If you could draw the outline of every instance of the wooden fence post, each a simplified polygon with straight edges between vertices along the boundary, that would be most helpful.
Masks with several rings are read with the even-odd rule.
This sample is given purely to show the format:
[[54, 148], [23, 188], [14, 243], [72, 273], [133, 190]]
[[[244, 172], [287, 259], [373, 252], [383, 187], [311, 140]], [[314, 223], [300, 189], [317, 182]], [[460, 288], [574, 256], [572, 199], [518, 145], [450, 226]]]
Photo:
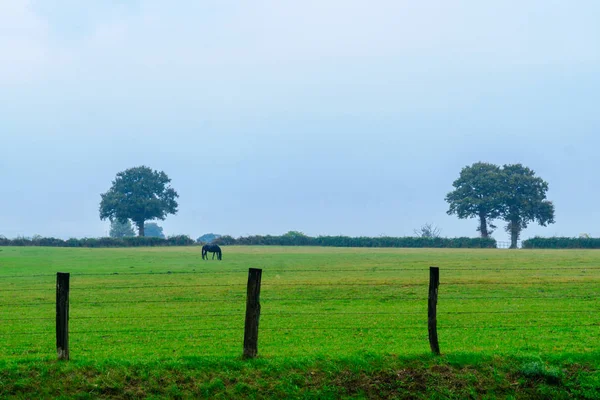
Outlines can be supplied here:
[[68, 333], [69, 307], [69, 286], [70, 274], [58, 272], [57, 277], [56, 306], [56, 339], [58, 358], [60, 360], [69, 360]]
[[439, 355], [440, 351], [437, 332], [437, 305], [439, 281], [439, 267], [430, 267], [430, 278], [428, 302], [428, 329], [430, 346], [431, 350], [434, 354]]
[[258, 269], [250, 268], [248, 276], [247, 292], [246, 315], [245, 320], [244, 341], [243, 358], [256, 358], [258, 351], [258, 331], [260, 312], [260, 292], [262, 269]]

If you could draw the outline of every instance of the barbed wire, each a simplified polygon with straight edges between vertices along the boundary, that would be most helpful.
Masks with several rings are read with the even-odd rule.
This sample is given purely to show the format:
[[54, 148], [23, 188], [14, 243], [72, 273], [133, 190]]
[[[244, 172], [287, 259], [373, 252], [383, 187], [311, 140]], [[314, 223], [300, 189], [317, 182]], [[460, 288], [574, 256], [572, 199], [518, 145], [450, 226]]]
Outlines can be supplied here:
[[[427, 321], [420, 325], [394, 326], [384, 326], [382, 327], [368, 326], [316, 327], [304, 326], [280, 327], [260, 327], [261, 330], [279, 331], [286, 330], [295, 330], [299, 331], [312, 330], [396, 330], [427, 329]], [[561, 325], [551, 324], [540, 324], [518, 325], [488, 325], [462, 325], [438, 326], [438, 329], [462, 329], [475, 328], [479, 329], [512, 328], [534, 328], [543, 327], [562, 328], [585, 327], [591, 327], [595, 326], [600, 327], [600, 322], [595, 323]]]
[[[597, 295], [578, 295], [568, 296], [563, 295], [559, 296], [475, 296], [465, 297], [439, 296], [438, 301], [440, 302], [444, 300], [470, 300], [493, 299], [558, 299], [573, 298], [596, 299], [600, 297]], [[387, 301], [391, 300], [412, 301], [426, 301], [429, 299], [425, 297], [413, 298], [389, 297], [379, 298], [370, 296], [372, 297], [353, 297], [331, 298], [266, 298], [260, 299], [266, 301], [319, 301], [336, 300], [334, 301], [343, 300], [367, 300], [380, 301], [382, 300]]]
[[472, 328], [481, 329], [513, 329], [536, 328], [542, 327], [559, 328], [565, 328], [588, 327], [600, 327], [600, 323], [596, 322], [597, 323], [581, 324], [558, 325], [550, 324], [540, 324], [518, 325], [495, 326], [477, 325], [470, 325], [438, 326], [438, 329], [468, 329]]
[[537, 267], [533, 268], [525, 267], [522, 268], [518, 267], [495, 267], [487, 267], [459, 268], [455, 268], [439, 267], [441, 271], [500, 271], [498, 272], [507, 271], [536, 271], [559, 270], [600, 270], [600, 266], [574, 266], [572, 267]]
[[[235, 303], [245, 301], [245, 298], [240, 297], [238, 301], [230, 299], [180, 299], [174, 300], [170, 299], [154, 300], [127, 300], [101, 301], [70, 301], [70, 306], [81, 305], [87, 305], [94, 304], [92, 305], [109, 304], [125, 304], [148, 303], [179, 303], [202, 302], [214, 302]], [[0, 306], [13, 306], [18, 307], [25, 306], [23, 307], [42, 305], [55, 305], [55, 302], [35, 302], [31, 303], [0, 303]]]
[[54, 302], [33, 302], [29, 303], [0, 303], [0, 306], [6, 306], [23, 307], [40, 306], [51, 305], [56, 305], [56, 303]]
[[[237, 303], [245, 301], [245, 297], [240, 297], [236, 299], [172, 299], [150, 300], [97, 300], [79, 301], [71, 302], [71, 305], [82, 305], [119, 304], [164, 303], [185, 303], [204, 302], [227, 303]], [[328, 297], [319, 298], [315, 297], [305, 298], [292, 298], [282, 297], [262, 298], [261, 301], [290, 301], [295, 302], [318, 301], [353, 301], [360, 300], [383, 301], [397, 300], [400, 301], [426, 301], [429, 299], [424, 297], [414, 298], [392, 297], [383, 297], [379, 298], [371, 296], [369, 297]], [[584, 299], [589, 300], [598, 299], [599, 295], [561, 295], [559, 296], [471, 296], [467, 297], [463, 296], [440, 296], [437, 301], [452, 300], [470, 300], [493, 299]], [[0, 303], [0, 306], [8, 306], [21, 307], [47, 305], [54, 305], [57, 303], [51, 302], [32, 302], [30, 303]]]
[[461, 297], [439, 296], [438, 301], [441, 301], [446, 299], [455, 300], [470, 300], [493, 299], [556, 299], [563, 299], [567, 298], [592, 300], [600, 298], [598, 295], [560, 295], [558, 296], [479, 296]]
[[[179, 332], [188, 332], [192, 334], [198, 331], [243, 331], [244, 327], [238, 328], [192, 328], [194, 329], [187, 328], [165, 329], [137, 329], [139, 330], [124, 329], [91, 330], [84, 330], [78, 331], [79, 330], [69, 331], [70, 334], [79, 334], [110, 333], [146, 333]], [[38, 335], [53, 334], [52, 330], [46, 331], [16, 331], [8, 333], [0, 333], [0, 336], [27, 335]], [[211, 335], [206, 337], [212, 337]]]
[[[286, 269], [275, 269], [263, 268], [263, 272], [285, 273], [290, 272], [375, 272], [398, 271], [428, 272], [428, 267], [396, 268], [374, 267], [375, 268], [345, 269], [327, 269], [323, 268], [313, 269], [294, 268]], [[152, 271], [142, 272], [123, 272], [101, 273], [71, 273], [71, 277], [90, 276], [117, 276], [122, 275], [126, 276], [137, 275], [166, 275], [189, 274], [221, 274], [244, 273], [248, 272], [247, 268], [242, 270], [194, 271], [162, 271], [156, 272]], [[515, 267], [510, 267], [506, 268], [500, 267], [482, 267], [464, 268], [440, 267], [440, 271], [496, 271], [500, 272], [505, 271], [537, 271], [560, 270], [600, 270], [599, 266], [575, 266], [571, 267], [539, 267], [533, 268], [525, 267], [521, 268]], [[55, 274], [34, 274], [32, 275], [0, 275], [0, 278], [23, 278], [46, 277], [55, 277]]]
[[508, 311], [438, 311], [438, 315], [443, 315], [448, 314], [452, 315], [473, 314], [534, 314], [538, 314], [542, 315], [544, 314], [567, 313], [595, 313], [600, 312], [600, 310], [530, 310]]
[[28, 288], [30, 287], [23, 288], [7, 289], [3, 289], [2, 292], [14, 292], [33, 291], [46, 291], [55, 290], [55, 286], [51, 286], [53, 287], [39, 288]]
[[[342, 286], [382, 286], [405, 287], [427, 287], [430, 282], [410, 283], [395, 282], [393, 283], [372, 283], [368, 282], [352, 283], [315, 283], [300, 282], [296, 283], [262, 283], [261, 286], [269, 286], [274, 287], [279, 286], [283, 286], [287, 287], [292, 286], [298, 286], [300, 290], [303, 287], [320, 286], [318, 287], [327, 286], [331, 287]], [[580, 280], [574, 281], [550, 281], [522, 282], [491, 282], [487, 281], [479, 282], [465, 282], [455, 281], [447, 282], [441, 281], [439, 286], [472, 285], [512, 285], [525, 286], [532, 285], [555, 284], [589, 284], [600, 283], [600, 281], [584, 281]]]
[[248, 268], [243, 270], [228, 270], [206, 271], [162, 271], [156, 272], [152, 271], [142, 272], [123, 272], [101, 273], [73, 273], [72, 277], [89, 276], [120, 276], [118, 275], [127, 276], [150, 275], [167, 275], [190, 274], [214, 274], [218, 275], [222, 274], [241, 273], [248, 273]]
[[[375, 330], [387, 330], [391, 331], [400, 330], [427, 329], [427, 323], [422, 325], [383, 327], [363, 326], [341, 327], [309, 327], [305, 326], [299, 327], [262, 327], [261, 330], [270, 331], [299, 331], [316, 330], [329, 331], [352, 330], [362, 331]], [[72, 334], [94, 334], [101, 333], [106, 334], [125, 333], [129, 334], [144, 333], [183, 332], [192, 333], [202, 331], [243, 331], [244, 327], [234, 328], [225, 327], [223, 328], [188, 328], [166, 329], [143, 329], [133, 330], [129, 329], [99, 330], [93, 330], [71, 331]], [[547, 328], [559, 328], [600, 327], [600, 323], [559, 325], [553, 324], [508, 325], [464, 325], [438, 326], [438, 329], [470, 329], [474, 328], [479, 329], [521, 329], [538, 328], [542, 327]], [[50, 331], [15, 331], [8, 333], [0, 333], [0, 336], [29, 335], [50, 335], [54, 333]]]
[[47, 277], [56, 277], [56, 274], [36, 274], [32, 275], [0, 275], [0, 278], [11, 278], [9, 279], [16, 278], [28, 278]]
[[[298, 286], [300, 290], [303, 287], [312, 287], [310, 286], [323, 287], [350, 286], [374, 286], [409, 287], [425, 286], [429, 283], [313, 283], [299, 282], [297, 283], [262, 283], [261, 286], [276, 287], [283, 287]], [[246, 283], [241, 283], [237, 284], [203, 284], [181, 285], [161, 285], [129, 286], [110, 287], [90, 286], [74, 288], [70, 290], [82, 290], [97, 289], [102, 290], [125, 289], [135, 289], [158, 288], [168, 289], [171, 288], [183, 288], [206, 287], [233, 287], [246, 286]]]
[[510, 282], [512, 281], [504, 282], [491, 282], [487, 281], [477, 282], [461, 282], [457, 281], [445, 282], [441, 281], [439, 286], [458, 285], [512, 285], [525, 286], [534, 285], [557, 284], [589, 284], [600, 283], [600, 281], [589, 281], [578, 280], [570, 281], [561, 281], [545, 280], [547, 281], [523, 282]]
[[[244, 316], [244, 310], [241, 309], [234, 312], [224, 313], [214, 313], [190, 315], [172, 315], [168, 314], [140, 316], [92, 316], [88, 315], [78, 316], [71, 316], [70, 320], [135, 320], [178, 319], [178, 320], [211, 318], [216, 317], [221, 317]], [[287, 317], [291, 316], [318, 315], [326, 316], [337, 315], [345, 315], [349, 316], [364, 315], [370, 316], [381, 315], [426, 315], [426, 310], [421, 311], [376, 312], [341, 312], [329, 311], [325, 312], [321, 311], [311, 312], [288, 312], [262, 313], [260, 317]], [[480, 314], [537, 314], [541, 315], [546, 314], [582, 314], [586, 313], [590, 314], [600, 312], [600, 310], [591, 309], [593, 310], [510, 310], [488, 311], [439, 311], [437, 315], [457, 315]], [[4, 321], [22, 321], [45, 320], [55, 320], [55, 317], [20, 317], [18, 318], [3, 318]]]
[[[296, 286], [300, 289], [307, 287], [334, 287], [338, 286], [383, 287], [426, 287], [430, 282], [411, 283], [395, 282], [364, 282], [314, 283], [305, 282], [285, 283], [267, 283], [261, 283], [261, 286], [274, 287], [289, 287]], [[71, 291], [102, 290], [119, 290], [126, 289], [133, 290], [154, 289], [159, 288], [163, 289], [178, 288], [213, 287], [241, 287], [246, 286], [246, 283], [240, 283], [220, 284], [216, 283], [214, 284], [165, 285], [138, 285], [116, 286], [77, 286], [69, 288]], [[600, 283], [600, 281], [593, 280], [573, 280], [569, 281], [545, 280], [544, 281], [526, 282], [491, 282], [487, 281], [483, 282], [459, 282], [461, 281], [441, 282], [440, 286], [482, 285], [512, 285], [521, 287], [535, 285], [556, 285], [563, 284], [588, 285]], [[54, 290], [55, 286], [43, 288], [32, 287], [4, 289], [3, 292], [40, 291], [47, 290]]]
[[241, 326], [236, 328], [228, 327], [202, 328], [189, 328], [157, 329], [116, 329], [94, 330], [76, 331], [78, 330], [71, 331], [69, 332], [74, 334], [103, 333], [142, 333], [165, 332], [189, 332], [189, 333], [205, 331], [243, 331], [245, 327]]
[[236, 283], [232, 284], [201, 284], [179, 285], [149, 285], [121, 286], [112, 286], [108, 287], [96, 286], [88, 286], [72, 287], [70, 291], [88, 290], [92, 289], [105, 290], [130, 289], [136, 289], [159, 288], [167, 289], [172, 288], [179, 288], [210, 287], [233, 287], [246, 286], [246, 283]]
[[[150, 300], [97, 300], [79, 301], [71, 302], [71, 305], [129, 304], [148, 303], [185, 303], [204, 302], [227, 303], [237, 303], [245, 301], [245, 297], [240, 297], [232, 299], [172, 299]], [[262, 298], [261, 301], [290, 301], [294, 302], [319, 301], [354, 301], [359, 300], [382, 301], [398, 300], [399, 301], [428, 301], [426, 297], [411, 298], [403, 297], [371, 297], [310, 297], [296, 298], [280, 297]], [[437, 301], [452, 300], [512, 299], [580, 299], [591, 300], [598, 299], [599, 295], [577, 295], [537, 296], [491, 296], [440, 296]], [[7, 306], [22, 307], [46, 305], [54, 305], [57, 303], [51, 302], [25, 302], [23, 303], [0, 303], [0, 306]]]
[[48, 331], [13, 331], [9, 333], [0, 333], [0, 336], [5, 337], [5, 336], [24, 335], [52, 335], [55, 333], [51, 330], [46, 330]]

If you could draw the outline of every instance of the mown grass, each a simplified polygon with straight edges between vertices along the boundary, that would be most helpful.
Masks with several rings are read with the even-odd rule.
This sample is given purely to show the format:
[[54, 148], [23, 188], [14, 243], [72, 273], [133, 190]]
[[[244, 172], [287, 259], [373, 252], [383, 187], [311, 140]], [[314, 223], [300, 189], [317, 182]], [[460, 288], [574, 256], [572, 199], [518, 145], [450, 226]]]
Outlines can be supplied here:
[[[78, 397], [182, 397], [215, 396], [236, 397], [401, 397], [416, 393], [442, 398], [485, 398], [484, 387], [490, 388], [489, 398], [551, 394], [590, 398], [598, 390], [600, 251], [396, 249], [354, 249], [290, 247], [225, 247], [223, 261], [201, 261], [198, 248], [86, 249], [0, 247], [0, 320], [0, 358], [3, 362], [0, 394], [30, 397], [55, 397], [55, 391], [73, 387]], [[247, 268], [263, 268], [259, 346], [260, 360], [241, 361]], [[55, 272], [71, 272], [70, 325], [71, 363], [55, 362], [54, 312]], [[438, 321], [442, 358], [430, 357], [427, 336], [427, 312], [428, 266], [440, 266]], [[42, 379], [46, 392], [35, 392], [34, 382]], [[117, 380], [113, 393], [108, 375]], [[68, 386], [60, 382], [60, 378], [70, 377]]]

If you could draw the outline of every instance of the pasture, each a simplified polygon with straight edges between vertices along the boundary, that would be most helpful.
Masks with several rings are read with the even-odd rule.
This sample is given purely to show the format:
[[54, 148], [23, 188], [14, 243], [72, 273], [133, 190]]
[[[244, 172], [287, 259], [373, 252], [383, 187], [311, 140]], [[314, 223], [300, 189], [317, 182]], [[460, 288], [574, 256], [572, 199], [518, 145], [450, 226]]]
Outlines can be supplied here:
[[426, 299], [430, 264], [440, 267], [438, 322], [442, 353], [470, 352], [491, 354], [582, 353], [597, 350], [600, 336], [600, 251], [554, 251], [358, 249], [291, 247], [228, 247], [222, 262], [201, 260], [199, 247], [180, 248], [106, 249], [5, 248], [0, 253], [1, 305], [2, 358], [33, 358], [50, 359], [54, 357], [55, 272], [71, 272], [70, 325], [71, 354], [74, 359], [150, 359], [194, 356], [235, 357], [240, 354], [243, 331], [247, 273], [248, 267], [263, 268], [259, 352], [263, 357], [291, 357], [311, 355], [346, 356], [358, 352], [410, 355], [428, 353]]
[[223, 247], [223, 261], [201, 259], [200, 247], [115, 249], [88, 249], [0, 247], [0, 321], [0, 358], [6, 366], [26, 362], [50, 362], [56, 359], [55, 332], [56, 272], [71, 272], [70, 313], [70, 350], [72, 363], [162, 363], [198, 360], [215, 363], [238, 362], [242, 351], [247, 273], [248, 268], [262, 268], [261, 311], [258, 348], [260, 359], [275, 363], [308, 360], [346, 360], [359, 357], [431, 358], [427, 336], [427, 301], [429, 266], [440, 267], [438, 333], [442, 354], [448, 359], [464, 357], [575, 360], [597, 359], [600, 344], [600, 251], [415, 249], [280, 247], [239, 247]]

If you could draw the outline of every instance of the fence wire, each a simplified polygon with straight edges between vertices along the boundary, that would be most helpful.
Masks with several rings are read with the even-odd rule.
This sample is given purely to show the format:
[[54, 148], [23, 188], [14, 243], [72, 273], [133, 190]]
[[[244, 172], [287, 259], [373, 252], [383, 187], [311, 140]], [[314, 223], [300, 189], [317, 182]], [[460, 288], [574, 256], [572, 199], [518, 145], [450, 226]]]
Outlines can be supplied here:
[[[360, 332], [427, 331], [427, 309], [425, 305], [421, 311], [302, 311], [296, 312], [277, 311], [261, 313], [261, 317], [267, 318], [259, 330], [270, 332]], [[466, 330], [504, 330], [529, 332], [534, 329], [563, 330], [575, 330], [581, 328], [600, 328], [600, 322], [588, 322], [600, 309], [538, 310], [521, 310], [513, 309], [481, 311], [445, 311], [438, 306], [438, 332]], [[166, 320], [162, 327], [152, 328], [123, 328], [123, 324], [117, 323], [121, 328], [115, 329], [75, 329], [68, 333], [75, 335], [142, 335], [184, 332], [193, 339], [218, 338], [219, 343], [239, 343], [220, 338], [219, 332], [243, 332], [244, 309], [182, 315], [159, 314], [143, 315], [93, 315], [89, 313], [70, 316], [72, 321], [116, 321]], [[568, 276], [529, 276], [533, 281], [460, 281], [456, 275], [448, 282], [441, 281], [440, 287], [465, 286], [473, 287], [489, 285], [494, 287], [517, 286], [524, 288], [535, 286], [563, 287], [573, 285], [599, 285], [596, 275], [581, 277], [573, 274]], [[276, 296], [261, 297], [262, 304], [287, 302], [300, 303], [311, 303], [345, 301], [394, 302], [422, 302], [426, 304], [428, 300], [426, 296], [386, 295], [362, 296], [313, 296], [300, 298]], [[245, 304], [245, 293], [241, 292], [239, 296], [232, 298], [170, 298], [140, 300], [130, 299], [116, 300], [106, 299], [75, 301], [70, 302], [71, 307], [90, 305], [97, 306], [148, 304], [206, 303]], [[312, 287], [334, 288], [341, 287], [399, 287], [422, 287], [425, 292], [429, 282], [403, 282], [400, 277], [393, 280], [387, 279], [382, 282], [334, 282], [314, 283], [309, 281], [285, 282], [263, 282], [261, 286], [268, 288], [285, 288], [296, 287], [299, 291]], [[600, 294], [533, 295], [445, 295], [441, 294], [438, 299], [439, 305], [455, 301], [505, 301], [526, 299], [548, 301], [571, 299], [588, 301], [600, 299]], [[198, 288], [243, 288], [247, 283], [193, 283], [183, 284], [116, 285], [112, 286], [88, 285], [72, 286], [71, 291], [76, 293], [98, 291]], [[477, 324], [445, 324], [444, 316], [461, 315], [539, 315], [538, 321], [515, 324], [481, 322]], [[188, 271], [89, 273], [71, 274], [72, 278], [92, 276], [117, 277], [123, 276], [212, 274], [217, 275], [247, 273], [245, 269], [224, 271]], [[416, 272], [426, 274], [428, 270], [412, 268], [367, 268], [360, 269], [264, 269], [263, 273], [349, 272], [364, 273], [384, 273], [394, 271]], [[418, 324], [371, 326], [361, 326], [358, 317], [373, 316], [410, 316], [423, 316], [423, 322]], [[600, 267], [577, 267], [520, 268], [443, 268], [442, 271], [552, 271], [556, 270], [571, 271], [600, 270]], [[176, 322], [235, 317], [240, 327], [179, 327]], [[333, 320], [323, 326], [316, 326], [309, 323], [298, 325], [305, 316], [327, 317], [332, 315], [346, 317], [340, 326], [331, 326]], [[53, 335], [53, 330], [0, 332], [1, 337], [20, 335]], [[55, 302], [13, 302], [0, 305], [17, 308], [55, 305]], [[52, 291], [55, 287], [38, 287], [28, 286], [21, 288], [11, 286], [2, 292]], [[1, 320], [15, 322], [52, 321], [55, 317], [9, 317]], [[580, 323], [559, 324], [566, 321], [560, 318], [543, 318], [558, 314], [579, 315]], [[57, 276], [53, 275], [21, 275], [5, 276], [0, 278], [36, 278]], [[386, 322], [418, 322], [417, 318], [407, 318], [403, 321], [389, 318]], [[282, 318], [283, 326], [269, 326], [276, 318]], [[357, 319], [358, 325], [347, 324]], [[79, 322], [84, 326], [92, 324]], [[321, 320], [314, 318], [313, 323]]]
[[[213, 313], [186, 315], [176, 315], [168, 314], [137, 316], [110, 316], [88, 315], [71, 315], [69, 320], [181, 320], [192, 320], [216, 318], [229, 317], [244, 317], [244, 310], [240, 309], [235, 311], [224, 313]], [[334, 315], [353, 316], [380, 316], [384, 315], [388, 316], [425, 315], [425, 311], [408, 311], [370, 312], [366, 311], [362, 312], [311, 311], [306, 312], [285, 312], [261, 313], [261, 317], [291, 317], [314, 316], [330, 316]], [[571, 310], [508, 310], [486, 311], [442, 311], [438, 310], [438, 316], [448, 315], [493, 314], [519, 314], [523, 315], [532, 314], [540, 315], [547, 314], [590, 314], [599, 313], [600, 309]], [[3, 321], [46, 321], [55, 320], [55, 317], [18, 317], [14, 318], [3, 318]]]
[[[243, 303], [246, 298], [240, 297], [236, 299], [171, 299], [149, 300], [98, 300], [78, 301], [70, 302], [71, 306], [82, 305], [126, 304], [165, 303], [169, 304], [174, 303]], [[276, 297], [262, 298], [261, 301], [270, 302], [308, 302], [312, 301], [316, 302], [333, 301], [382, 301], [387, 302], [392, 300], [401, 301], [422, 301], [426, 302], [429, 299], [425, 297], [417, 297], [411, 298], [395, 296], [393, 297], [376, 297], [371, 296], [367, 297], [306, 297], [302, 298]], [[439, 302], [446, 300], [464, 300], [469, 301], [473, 300], [502, 299], [506, 300], [525, 299], [542, 299], [546, 300], [569, 299], [595, 300], [600, 298], [600, 295], [565, 295], [549, 296], [544, 296], [440, 296]], [[9, 303], [0, 303], [0, 306], [27, 307], [55, 305], [55, 302], [13, 302]]]
[[[309, 326], [275, 327], [261, 327], [261, 330], [268, 331], [305, 331], [309, 330], [318, 331], [386, 331], [409, 330], [427, 330], [427, 323], [420, 325], [376, 327], [370, 326], [315, 327]], [[242, 331], [243, 327], [232, 328], [230, 327], [222, 327], [218, 328], [185, 328], [163, 329], [118, 329], [69, 331], [73, 334], [109, 334], [124, 333], [128, 334], [145, 333], [184, 332], [191, 334], [198, 332], [212, 331], [216, 332], [223, 331]], [[595, 323], [562, 325], [552, 324], [509, 325], [460, 325], [438, 326], [438, 331], [448, 329], [452, 330], [457, 329], [507, 329], [516, 330], [544, 328], [567, 328], [571, 329], [579, 327], [596, 327], [600, 328], [600, 322]], [[0, 336], [27, 335], [49, 335], [53, 333], [49, 331], [16, 331], [9, 333], [0, 333]]]
[[[217, 275], [243, 273], [248, 273], [247, 269], [239, 270], [221, 270], [211, 271], [207, 270], [193, 271], [157, 271], [135, 272], [118, 272], [96, 273], [71, 273], [72, 277], [101, 276], [127, 276], [150, 275], [167, 275], [190, 274], [212, 274]], [[371, 268], [328, 269], [324, 268], [315, 269], [311, 268], [268, 269], [268, 268], [263, 269], [264, 272], [273, 273], [324, 272], [375, 272], [398, 271], [419, 272], [426, 273], [428, 270], [422, 267], [402, 268], [371, 267]], [[580, 271], [593, 270], [600, 270], [600, 266], [567, 266], [563, 267], [525, 267], [521, 268], [517, 267], [484, 267], [462, 268], [443, 267], [443, 271], [496, 271], [500, 272], [507, 271], [541, 271], [564, 270], [576, 270]], [[0, 279], [11, 278], [24, 278], [55, 277], [55, 274], [33, 274], [31, 275], [0, 275]]]
[[[292, 283], [271, 283], [267, 282], [260, 285], [264, 287], [296, 287], [300, 290], [305, 287], [351, 287], [355, 286], [360, 287], [427, 287], [428, 282], [411, 283], [397, 282], [355, 282], [323, 283], [296, 282]], [[184, 288], [213, 287], [244, 287], [247, 283], [236, 283], [220, 284], [216, 283], [214, 284], [160, 285], [136, 285], [114, 286], [105, 286], [93, 285], [77, 286], [70, 289], [71, 291], [108, 290], [121, 290], [125, 289], [132, 290]], [[600, 284], [600, 280], [585, 280], [580, 279], [568, 281], [549, 280], [530, 282], [491, 282], [487, 281], [479, 282], [465, 282], [459, 281], [441, 282], [441, 285], [446, 286], [506, 285], [511, 286], [517, 285], [525, 287], [535, 285], [577, 285]], [[53, 291], [55, 286], [42, 288], [36, 287], [10, 288], [1, 291], [3, 292], [45, 291]]]

